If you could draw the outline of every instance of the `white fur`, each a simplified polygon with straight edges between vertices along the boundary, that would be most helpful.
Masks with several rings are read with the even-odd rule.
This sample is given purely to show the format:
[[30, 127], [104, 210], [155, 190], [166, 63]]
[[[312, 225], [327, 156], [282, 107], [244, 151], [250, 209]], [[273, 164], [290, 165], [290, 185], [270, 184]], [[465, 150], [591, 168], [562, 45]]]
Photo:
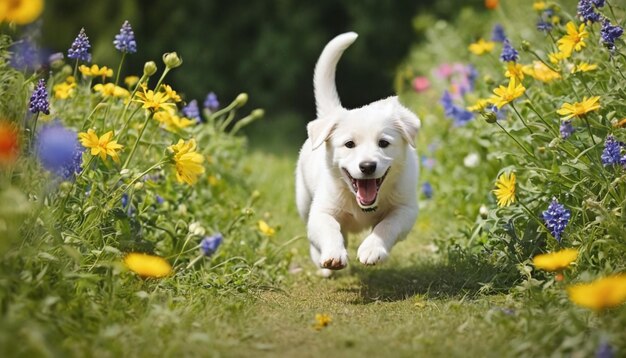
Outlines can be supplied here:
[[[396, 96], [371, 103], [360, 108], [348, 110], [342, 107], [335, 87], [335, 68], [344, 50], [356, 40], [358, 34], [350, 32], [338, 36], [329, 42], [321, 54], [315, 69], [314, 82], [318, 118], [310, 122], [307, 127], [309, 137], [301, 149], [296, 172], [296, 200], [300, 215], [306, 221], [312, 260], [323, 269], [340, 269], [346, 267], [348, 260], [345, 238], [348, 233], [357, 233], [367, 229], [372, 229], [358, 249], [357, 255], [360, 262], [367, 265], [374, 265], [385, 260], [396, 241], [405, 237], [413, 226], [417, 215], [417, 191], [418, 171], [417, 157], [414, 147], [414, 138], [420, 125], [419, 119], [411, 112], [400, 104]], [[386, 173], [374, 203], [361, 204], [352, 185], [352, 179], [382, 178]], [[371, 174], [364, 174], [359, 165], [364, 162], [376, 162], [376, 170]], [[379, 145], [382, 139], [390, 144], [385, 149]], [[353, 148], [345, 147], [348, 141], [355, 143]]]

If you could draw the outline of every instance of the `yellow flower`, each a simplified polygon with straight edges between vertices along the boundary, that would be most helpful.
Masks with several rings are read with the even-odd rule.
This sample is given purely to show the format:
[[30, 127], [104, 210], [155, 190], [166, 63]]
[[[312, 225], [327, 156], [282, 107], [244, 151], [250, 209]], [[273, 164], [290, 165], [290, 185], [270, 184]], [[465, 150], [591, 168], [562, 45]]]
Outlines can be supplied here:
[[499, 176], [496, 182], [496, 187], [493, 191], [498, 201], [498, 206], [505, 207], [515, 202], [515, 192], [516, 190], [515, 185], [516, 181], [516, 177], [514, 173], [508, 174], [504, 173]]
[[556, 52], [554, 53], [549, 53], [548, 56], [549, 58], [551, 63], [556, 64], [570, 57], [572, 53], [568, 54], [561, 52]]
[[203, 156], [196, 152], [196, 142], [194, 138], [185, 143], [184, 140], [180, 139], [177, 144], [169, 146], [168, 149], [174, 152], [174, 156], [173, 159], [175, 163], [177, 180], [181, 183], [183, 182], [193, 186], [197, 181], [199, 175], [203, 174], [205, 170], [202, 164], [204, 160]]
[[172, 89], [169, 85], [165, 85], [165, 84], [161, 86], [161, 87], [168, 96], [175, 102], [177, 102], [177, 103], [182, 101], [181, 97], [178, 95], [176, 91]]
[[83, 132], [78, 134], [79, 140], [84, 147], [91, 149], [91, 155], [95, 156], [99, 155], [102, 160], [106, 160], [107, 155], [111, 157], [115, 162], [119, 163], [120, 161], [118, 153], [123, 147], [122, 145], [118, 144], [116, 140], [112, 140], [113, 132], [110, 131], [99, 137], [98, 136], [93, 129], [88, 129], [87, 133]]
[[524, 78], [523, 66], [514, 62], [508, 62], [505, 74], [505, 77], [510, 78], [515, 78], [517, 81], [521, 82]]
[[79, 70], [84, 76], [91, 77], [112, 77], [113, 75], [113, 70], [108, 68], [109, 67], [103, 66], [101, 69], [98, 65], [94, 64], [90, 67], [83, 65], [79, 66]]
[[596, 310], [617, 307], [626, 302], [626, 274], [618, 274], [605, 277], [586, 284], [579, 284], [568, 287], [567, 290], [571, 301], [580, 306]]
[[492, 51], [495, 45], [495, 43], [491, 41], [485, 41], [485, 40], [481, 38], [476, 42], [469, 45], [469, 51], [477, 55], [482, 55], [486, 53], [488, 53]]
[[117, 86], [112, 83], [108, 83], [104, 84], [97, 84], [92, 88], [96, 91], [101, 93], [105, 97], [127, 97], [131, 94], [127, 90], [121, 87]]
[[578, 251], [574, 249], [566, 249], [551, 253], [537, 255], [533, 259], [533, 265], [538, 269], [549, 271], [558, 271], [567, 268], [570, 264], [576, 260], [578, 255]]
[[318, 313], [315, 316], [315, 320], [314, 329], [318, 330], [318, 331], [326, 327], [332, 322], [332, 318], [330, 315], [323, 313], [322, 314]]
[[76, 87], [75, 78], [72, 76], [68, 76], [65, 81], [65, 82], [57, 84], [53, 86], [53, 90], [55, 95], [55, 98], [60, 99], [66, 99], [73, 96], [75, 87]]
[[531, 65], [523, 66], [522, 70], [526, 74], [540, 81], [547, 83], [557, 79], [561, 78], [561, 75], [557, 72], [554, 71], [547, 66], [542, 62], [538, 61], [534, 61], [532, 67]]
[[561, 120], [567, 120], [573, 117], [580, 117], [585, 114], [589, 112], [597, 110], [601, 107], [599, 102], [600, 96], [595, 96], [590, 98], [584, 97], [582, 102], [576, 102], [572, 104], [568, 103], [564, 103], [561, 108], [557, 112], [558, 114], [564, 116]]
[[478, 112], [482, 111], [491, 103], [489, 99], [478, 99], [474, 105], [467, 107], [467, 110], [474, 112]]
[[124, 259], [125, 265], [132, 271], [144, 278], [148, 277], [159, 278], [167, 276], [172, 272], [172, 267], [166, 260], [161, 257], [140, 253], [129, 253]]
[[161, 123], [163, 127], [167, 130], [171, 132], [176, 132], [180, 130], [190, 126], [196, 123], [196, 121], [183, 117], [176, 115], [173, 109], [171, 111], [170, 109], [158, 112], [154, 115], [154, 119]]
[[626, 125], [626, 118], [624, 118], [620, 120], [619, 121], [614, 123], [613, 126], [614, 127], [618, 128], [621, 127], [625, 127]]
[[138, 83], [138, 82], [140, 78], [137, 76], [127, 76], [126, 78], [125, 76], [124, 83], [130, 88], [131, 88]]
[[275, 233], [276, 232], [274, 228], [270, 227], [264, 220], [259, 220], [258, 223], [258, 228], [261, 233], [267, 236], [273, 236]]
[[209, 175], [211, 176], [208, 176], [208, 181], [209, 185], [213, 186], [214, 187], [220, 184], [220, 179], [213, 175]]
[[147, 109], [154, 112], [175, 106], [174, 103], [169, 102], [170, 98], [166, 93], [160, 92], [156, 93], [152, 90], [147, 90], [146, 87], [142, 87], [142, 92], [138, 92], [136, 96], [140, 99], [132, 100], [143, 104], [142, 108]]
[[2, 0], [0, 3], [0, 22], [4, 22], [4, 21], [20, 25], [24, 25], [32, 22], [38, 18], [42, 12], [44, 7], [43, 0]]
[[542, 11], [546, 9], [547, 7], [547, 5], [545, 1], [535, 1], [533, 4], [533, 9], [536, 11]]
[[599, 67], [598, 66], [597, 64], [592, 64], [585, 62], [581, 62], [573, 68], [572, 69], [572, 73], [583, 72], [587, 72], [595, 70]]
[[495, 95], [491, 97], [490, 101], [500, 109], [500, 108], [509, 103], [515, 99], [519, 97], [525, 92], [526, 88], [522, 85], [517, 83], [517, 80], [513, 77], [509, 79], [509, 83], [507, 87], [503, 86], [502, 85], [495, 89], [493, 91]]
[[585, 23], [582, 24], [577, 28], [575, 24], [569, 21], [566, 26], [567, 34], [557, 41], [559, 51], [569, 56], [574, 51], [581, 51], [586, 45], [584, 39], [588, 37], [588, 33], [585, 29]]

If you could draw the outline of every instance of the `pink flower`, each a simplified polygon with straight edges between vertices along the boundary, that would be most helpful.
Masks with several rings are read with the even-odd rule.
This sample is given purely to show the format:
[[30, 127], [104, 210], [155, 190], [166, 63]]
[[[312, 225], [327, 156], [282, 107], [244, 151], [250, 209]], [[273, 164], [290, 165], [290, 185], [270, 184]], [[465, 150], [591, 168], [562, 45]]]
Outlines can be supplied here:
[[424, 76], [418, 76], [417, 78], [416, 76], [412, 82], [413, 87], [416, 92], [422, 92], [427, 90], [430, 86], [430, 82], [428, 78]]
[[442, 79], [446, 79], [451, 76], [453, 72], [453, 68], [450, 64], [444, 63], [435, 69], [435, 73], [438, 77]]

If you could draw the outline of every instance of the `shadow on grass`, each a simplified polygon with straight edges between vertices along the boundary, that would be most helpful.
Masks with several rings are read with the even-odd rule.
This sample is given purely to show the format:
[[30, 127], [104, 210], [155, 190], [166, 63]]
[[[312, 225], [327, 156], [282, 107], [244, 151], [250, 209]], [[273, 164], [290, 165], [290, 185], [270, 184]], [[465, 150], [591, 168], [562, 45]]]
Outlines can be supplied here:
[[348, 291], [359, 291], [360, 299], [354, 304], [361, 304], [382, 301], [390, 302], [403, 300], [418, 295], [423, 295], [429, 298], [448, 298], [452, 297], [465, 298], [472, 298], [480, 293], [497, 293], [513, 286], [518, 278], [515, 272], [504, 272], [488, 264], [467, 261], [451, 262], [439, 262], [429, 261], [416, 263], [400, 267], [383, 267], [375, 269], [362, 267], [353, 268], [353, 272], [361, 281], [360, 288], [352, 288]]

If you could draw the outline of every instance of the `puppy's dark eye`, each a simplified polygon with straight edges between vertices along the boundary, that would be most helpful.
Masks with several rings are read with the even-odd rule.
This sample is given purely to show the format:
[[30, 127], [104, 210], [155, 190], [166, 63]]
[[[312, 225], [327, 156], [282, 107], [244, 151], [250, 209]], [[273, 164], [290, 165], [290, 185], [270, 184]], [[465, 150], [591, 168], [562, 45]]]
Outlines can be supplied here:
[[388, 141], [384, 140], [379, 140], [378, 144], [380, 148], [385, 148], [389, 146], [391, 144]]
[[355, 147], [355, 143], [353, 141], [349, 141], [344, 144], [346, 148], [349, 148], [350, 149]]

